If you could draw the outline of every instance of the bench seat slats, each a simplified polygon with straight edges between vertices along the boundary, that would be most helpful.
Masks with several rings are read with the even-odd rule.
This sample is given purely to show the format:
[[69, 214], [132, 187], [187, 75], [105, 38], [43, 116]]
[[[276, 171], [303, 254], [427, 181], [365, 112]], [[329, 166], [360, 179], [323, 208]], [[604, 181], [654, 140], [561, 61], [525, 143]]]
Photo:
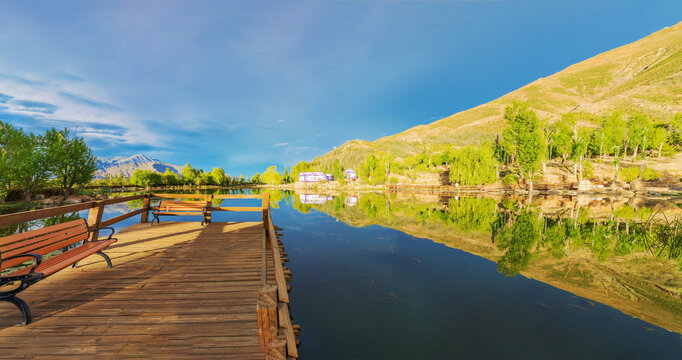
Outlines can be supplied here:
[[85, 222], [81, 219], [77, 219], [79, 220], [75, 220], [63, 223], [45, 227], [40, 229], [32, 230], [0, 238], [0, 247], [18, 241], [30, 238], [33, 238], [42, 235], [56, 232], [71, 228], [85, 227]]
[[[86, 219], [81, 219], [55, 225], [47, 226], [41, 229], [33, 230], [0, 238], [0, 293], [0, 301], [6, 301], [16, 305], [22, 314], [23, 320], [20, 324], [29, 324], [32, 319], [30, 309], [26, 302], [20, 299], [16, 295], [33, 284], [58, 271], [70, 266], [74, 266], [81, 260], [93, 254], [102, 255], [108, 267], [112, 266], [111, 259], [101, 251], [117, 241], [110, 236], [105, 240], [88, 241], [91, 234]], [[6, 284], [19, 283], [16, 287], [7, 289]], [[38, 256], [26, 256], [30, 254], [37, 254], [43, 256], [42, 261], [38, 261]], [[77, 246], [69, 248], [72, 244]]]
[[21, 253], [34, 252], [42, 254], [46, 254], [46, 252], [34, 251], [35, 250], [59, 242], [67, 240], [73, 240], [65, 246], [84, 240], [88, 236], [87, 228], [85, 226], [78, 228], [72, 228], [57, 232], [52, 233], [29, 239], [12, 243], [4, 246], [0, 246], [0, 252], [2, 252], [2, 256], [5, 258]]
[[[75, 248], [48, 259], [42, 262], [35, 271], [37, 273], [43, 273], [46, 277], [77, 262], [103, 249], [116, 242], [116, 239], [111, 239], [109, 240], [105, 240], [88, 242]], [[23, 275], [29, 273], [31, 267], [28, 267], [7, 275], [8, 276]]]
[[178, 215], [191, 214], [189, 213], [195, 214], [193, 213], [199, 214], [203, 214], [203, 211], [199, 210], [193, 210], [189, 211], [183, 210], [179, 210], [181, 211], [173, 212], [153, 212], [153, 214], [158, 215]]
[[155, 221], [160, 222], [159, 216], [202, 216], [202, 227], [207, 218], [207, 213], [208, 201], [170, 201], [162, 200], [159, 205], [153, 208], [152, 214], [154, 217], [151, 224]]

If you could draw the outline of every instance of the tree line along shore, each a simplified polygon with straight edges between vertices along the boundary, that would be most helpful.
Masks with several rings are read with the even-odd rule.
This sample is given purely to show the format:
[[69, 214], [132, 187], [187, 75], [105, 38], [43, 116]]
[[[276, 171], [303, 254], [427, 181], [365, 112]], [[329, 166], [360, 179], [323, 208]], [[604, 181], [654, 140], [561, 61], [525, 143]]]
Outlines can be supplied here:
[[[643, 114], [616, 112], [600, 115], [583, 112], [569, 112], [553, 123], [542, 120], [525, 102], [516, 102], [506, 108], [504, 113], [505, 127], [493, 142], [464, 146], [432, 146], [417, 154], [400, 157], [381, 151], [369, 154], [359, 162], [344, 161], [344, 159], [302, 161], [280, 173], [276, 166], [270, 166], [262, 173], [234, 176], [217, 167], [208, 172], [186, 164], [179, 175], [168, 168], [163, 174], [148, 170], [136, 169], [130, 177], [116, 176], [93, 179], [98, 160], [83, 139], [72, 135], [68, 129], [51, 129], [42, 134], [29, 133], [0, 121], [0, 199], [30, 201], [36, 192], [52, 197], [57, 192], [66, 199], [74, 190], [89, 187], [111, 188], [128, 186], [193, 188], [211, 186], [284, 185], [296, 183], [301, 172], [320, 171], [334, 175], [335, 181], [312, 185], [325, 187], [380, 188], [411, 185], [501, 187], [523, 188], [532, 191], [534, 183], [555, 184], [580, 184], [589, 181], [602, 188], [608, 186], [632, 190], [637, 183], [644, 182], [651, 186], [672, 189], [679, 186], [682, 180], [682, 114], [675, 114], [664, 120], [656, 120]], [[344, 177], [344, 169], [356, 169], [358, 178], [351, 182]]]
[[[464, 146], [433, 146], [419, 153], [403, 157], [395, 157], [389, 152], [377, 152], [370, 154], [360, 162], [344, 161], [344, 159], [302, 161], [278, 176], [269, 175], [264, 183], [275, 185], [293, 183], [302, 171], [320, 171], [332, 174], [338, 181], [335, 186], [347, 186], [343, 173], [344, 169], [353, 168], [357, 170], [359, 185], [447, 185], [470, 186], [513, 185], [533, 190], [533, 183], [577, 185], [587, 180], [600, 186], [616, 186], [629, 188], [635, 182], [648, 182], [653, 186], [668, 187], [679, 185], [682, 180], [682, 114], [675, 114], [664, 120], [656, 120], [643, 114], [616, 111], [603, 115], [580, 112], [565, 113], [559, 120], [551, 123], [542, 119], [524, 102], [515, 102], [504, 111], [505, 127], [493, 142]], [[276, 167], [269, 167], [266, 173], [276, 172]]]

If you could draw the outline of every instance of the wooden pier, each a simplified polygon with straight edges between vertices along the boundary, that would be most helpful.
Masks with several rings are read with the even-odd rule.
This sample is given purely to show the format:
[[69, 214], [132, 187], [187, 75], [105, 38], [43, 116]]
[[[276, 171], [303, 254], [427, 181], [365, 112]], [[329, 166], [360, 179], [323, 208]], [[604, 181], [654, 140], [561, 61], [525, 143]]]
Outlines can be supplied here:
[[[75, 205], [91, 209], [89, 222], [96, 227], [142, 213], [141, 222], [123, 229], [115, 235], [119, 241], [105, 250], [114, 264], [114, 268], [106, 269], [102, 257], [92, 256], [81, 262], [76, 269], [65, 269], [33, 285], [18, 295], [31, 306], [34, 321], [26, 326], [15, 326], [21, 316], [12, 304], [0, 301], [0, 358], [45, 357], [75, 357], [90, 358], [103, 355], [111, 357], [231, 358], [240, 359], [281, 359], [298, 357], [296, 333], [289, 314], [287, 287], [290, 273], [282, 264], [282, 247], [271, 219], [268, 195], [221, 195], [222, 198], [261, 198], [263, 206], [251, 208], [222, 208], [222, 211], [262, 211], [263, 222], [210, 222], [202, 227], [200, 221], [188, 222], [164, 221], [150, 225], [147, 217], [151, 197], [195, 198], [202, 195], [182, 195], [156, 194]], [[144, 208], [103, 222], [100, 215], [107, 204], [144, 198]], [[71, 206], [0, 216], [0, 226], [62, 213], [75, 211]], [[221, 211], [210, 206], [212, 199], [206, 198], [208, 209]]]

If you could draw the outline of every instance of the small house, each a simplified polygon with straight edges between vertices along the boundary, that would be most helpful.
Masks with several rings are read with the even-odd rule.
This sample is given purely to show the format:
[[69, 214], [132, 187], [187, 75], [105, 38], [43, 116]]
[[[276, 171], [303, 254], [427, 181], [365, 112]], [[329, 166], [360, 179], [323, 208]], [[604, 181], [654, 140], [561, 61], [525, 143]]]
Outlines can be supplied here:
[[300, 194], [299, 198], [302, 204], [317, 205], [323, 204], [334, 199], [334, 197], [333, 196], [314, 194]]
[[344, 174], [345, 178], [349, 180], [353, 180], [357, 179], [357, 173], [354, 171], [356, 170], [348, 169], [344, 171]]
[[328, 179], [326, 174], [322, 172], [300, 172], [298, 181], [301, 182], [312, 182], [327, 181]]

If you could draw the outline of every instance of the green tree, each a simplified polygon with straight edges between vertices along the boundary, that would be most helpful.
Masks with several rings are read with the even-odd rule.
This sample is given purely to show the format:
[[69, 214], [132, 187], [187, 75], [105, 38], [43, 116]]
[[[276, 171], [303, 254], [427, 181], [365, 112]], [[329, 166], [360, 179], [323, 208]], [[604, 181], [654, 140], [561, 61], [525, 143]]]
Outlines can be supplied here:
[[515, 276], [521, 271], [527, 268], [532, 257], [531, 249], [540, 239], [539, 227], [537, 214], [529, 210], [522, 210], [522, 212], [517, 216], [512, 225], [504, 227], [500, 233], [498, 248], [506, 253], [498, 260], [498, 271], [508, 276]]
[[262, 180], [260, 174], [257, 172], [251, 177], [250, 182], [253, 184], [261, 184], [262, 182]]
[[488, 145], [482, 145], [478, 146], [468, 146], [452, 152], [452, 159], [449, 165], [449, 179], [452, 184], [457, 183], [464, 185], [481, 185], [493, 183], [497, 180], [497, 163], [494, 156], [492, 147]]
[[677, 113], [671, 120], [668, 126], [668, 143], [675, 149], [679, 151], [682, 150], [682, 113]]
[[577, 125], [574, 129], [574, 134], [572, 142], [572, 150], [571, 157], [574, 163], [574, 174], [578, 175], [578, 180], [581, 181], [583, 176], [583, 162], [584, 158], [588, 151], [590, 142], [592, 137], [592, 130], [584, 128], [578, 128]]
[[53, 129], [47, 131], [44, 137], [45, 141], [46, 160], [48, 165], [49, 170], [61, 187], [65, 199], [69, 196], [74, 186], [87, 184], [93, 179], [97, 166], [97, 158], [93, 155], [92, 150], [88, 147], [83, 138], [77, 137], [71, 137], [68, 129], [59, 130]]
[[290, 183], [292, 182], [290, 178], [288, 169], [285, 166], [285, 168], [282, 175], [284, 184], [285, 183]]
[[617, 155], [617, 151], [623, 148], [626, 136], [627, 128], [626, 124], [621, 113], [615, 112], [605, 118], [602, 124], [600, 144], [600, 154], [610, 154]]
[[529, 193], [532, 193], [533, 187], [533, 177], [540, 168], [544, 147], [543, 138], [539, 126], [539, 119], [533, 110], [529, 107], [527, 103], [515, 102], [514, 104], [505, 108], [504, 116], [507, 122], [507, 124], [503, 132], [503, 139], [508, 152], [515, 157], [520, 169], [521, 175], [527, 179], [529, 184]]
[[633, 161], [637, 156], [640, 149], [643, 153], [647, 146], [647, 140], [650, 140], [651, 125], [651, 121], [647, 118], [641, 115], [636, 115], [629, 120], [627, 126], [627, 138], [629, 145], [633, 147]]
[[657, 157], [660, 158], [664, 150], [668, 153], [673, 151], [668, 142], [668, 132], [663, 125], [659, 125], [652, 128], [651, 136], [651, 140], [649, 142], [649, 148], [656, 149], [657, 151]]
[[313, 167], [312, 163], [304, 161], [301, 161], [292, 167], [290, 174], [290, 176], [292, 180], [292, 182], [296, 182], [299, 178], [299, 174], [302, 172], [313, 171]]
[[173, 171], [169, 168], [166, 168], [166, 169], [162, 176], [164, 181], [165, 185], [177, 185], [181, 183], [179, 176]]
[[50, 173], [44, 143], [44, 138], [31, 133], [27, 134], [21, 129], [17, 129], [6, 123], [0, 122], [0, 147], [2, 150], [2, 166], [4, 171], [0, 175], [0, 180], [6, 187], [17, 186], [23, 190], [24, 197], [24, 201], [28, 202], [31, 200], [34, 190], [48, 179]]
[[267, 184], [270, 185], [277, 185], [282, 184], [282, 175], [278, 173], [277, 168], [278, 167], [273, 165], [273, 166], [268, 167], [262, 176], [262, 181]]
[[164, 183], [164, 179], [162, 175], [153, 171], [140, 169], [135, 169], [130, 178], [130, 182], [135, 185], [147, 188], [157, 185], [161, 185]]
[[340, 181], [343, 177], [344, 168], [341, 165], [338, 159], [335, 159], [333, 164], [331, 173], [333, 174], [335, 180], [336, 180]]
[[562, 116], [562, 118], [551, 125], [554, 134], [551, 138], [548, 145], [551, 159], [555, 156], [560, 156], [564, 162], [571, 153], [572, 147], [572, 140], [576, 121], [574, 117]]
[[228, 179], [224, 169], [220, 168], [214, 167], [211, 172], [210, 174], [212, 179], [215, 183], [217, 185], [221, 186], [225, 186], [229, 185]]
[[196, 179], [199, 174], [199, 171], [191, 166], [188, 162], [183, 168], [181, 172], [182, 180], [185, 184], [195, 184]]

